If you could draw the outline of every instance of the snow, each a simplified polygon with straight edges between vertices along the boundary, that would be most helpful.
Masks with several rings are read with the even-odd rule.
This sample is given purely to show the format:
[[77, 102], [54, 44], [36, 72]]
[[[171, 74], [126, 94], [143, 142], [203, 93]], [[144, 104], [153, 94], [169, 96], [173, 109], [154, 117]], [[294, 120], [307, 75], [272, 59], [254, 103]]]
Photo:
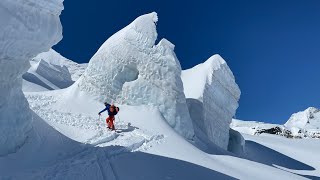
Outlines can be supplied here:
[[282, 127], [280, 126], [282, 125], [266, 123], [262, 122], [254, 121], [244, 121], [236, 119], [232, 119], [232, 121], [230, 125], [231, 128], [242, 133], [243, 134], [255, 135], [257, 131], [264, 129], [268, 129], [278, 126]]
[[[90, 178], [97, 179], [173, 179], [234, 179], [305, 179], [298, 175], [288, 172], [288, 170], [298, 174], [314, 176], [319, 176], [319, 167], [314, 162], [309, 165], [315, 167], [316, 171], [304, 164], [308, 164], [312, 161], [310, 156], [299, 156], [301, 168], [276, 161], [275, 166], [245, 153], [242, 158], [234, 156], [218, 147], [209, 153], [204, 152], [175, 132], [165, 120], [158, 108], [146, 105], [138, 106], [122, 105], [119, 113], [116, 117], [116, 127], [120, 132], [114, 132], [107, 130], [105, 123], [106, 113], [100, 120], [97, 113], [100, 109], [104, 108], [102, 104], [91, 97], [80, 94], [72, 95], [75, 100], [72, 104], [78, 108], [68, 108], [59, 105], [59, 101], [65, 97], [69, 89], [41, 92], [31, 92], [25, 93], [31, 108], [36, 114], [33, 124], [35, 131], [31, 135], [25, 146], [16, 153], [5, 157], [0, 157], [0, 178], [25, 179], [86, 179]], [[273, 148], [284, 154], [280, 157], [286, 158], [289, 149], [289, 141], [283, 138], [279, 139], [274, 136], [269, 136], [267, 142], [278, 141]], [[246, 147], [246, 152], [253, 154], [264, 153], [264, 151], [258, 151], [259, 145]], [[313, 142], [299, 141], [312, 151], [316, 151], [317, 145]], [[258, 136], [256, 142], [260, 144], [266, 143], [264, 136]], [[274, 151], [270, 150], [259, 156], [270, 157]], [[256, 136], [245, 136], [247, 141], [252, 141]], [[287, 144], [287, 148], [281, 148], [281, 144]], [[290, 163], [300, 164], [296, 161], [291, 160]], [[290, 157], [296, 157], [291, 152]]]
[[320, 110], [316, 108], [312, 107], [310, 107], [305, 110], [297, 113], [294, 113], [285, 124], [286, 127], [289, 128], [294, 127], [302, 129], [319, 129], [320, 127]]
[[221, 56], [217, 55], [214, 55], [205, 62], [187, 70], [182, 71], [182, 75], [181, 75], [184, 87], [184, 92], [186, 96], [189, 110], [195, 129], [196, 135], [203, 141], [204, 136], [210, 140], [210, 141], [226, 150], [229, 142], [229, 126], [238, 106], [238, 101], [240, 97], [240, 91], [238, 86], [235, 81], [233, 74], [228, 66]]
[[[87, 66], [87, 63], [79, 64], [75, 62], [64, 57], [53, 49], [50, 49], [49, 51], [38, 54], [36, 57], [34, 57], [32, 61], [36, 62], [40, 62], [42, 60], [48, 63], [52, 69], [55, 69], [55, 67], [62, 68], [66, 68], [68, 73], [71, 75], [71, 80], [74, 81], [78, 80], [79, 78], [84, 72]], [[68, 76], [70, 75], [65, 74]]]
[[[28, 87], [24, 87], [25, 82], [23, 85], [23, 89], [25, 89], [28, 91], [39, 91], [39, 87], [38, 89], [37, 86], [41, 86], [43, 90], [51, 90], [64, 88], [68, 87], [74, 83], [74, 81], [78, 80], [80, 76], [84, 73], [85, 68], [87, 67], [87, 63], [79, 64], [67, 59], [51, 48], [49, 51], [45, 52], [39, 54], [30, 61], [31, 66], [28, 71], [23, 75], [23, 79], [29, 82]], [[32, 87], [36, 88], [33, 90]]]
[[[123, 180], [128, 179], [151, 179], [155, 180], [170, 179], [302, 179], [310, 178], [315, 179], [320, 177], [320, 169], [318, 151], [320, 145], [316, 139], [289, 139], [273, 135], [252, 136], [243, 134], [230, 130], [230, 138], [227, 150], [214, 144], [207, 144], [205, 152], [197, 142], [184, 138], [194, 134], [184, 95], [182, 82], [180, 78], [181, 68], [173, 51], [174, 45], [164, 39], [155, 45], [156, 33], [154, 24], [158, 19], [155, 13], [140, 16], [131, 24], [108, 39], [92, 59], [86, 72], [70, 87], [61, 89], [45, 78], [36, 73], [32, 74], [47, 85], [58, 89], [38, 92], [44, 87], [22, 80], [21, 76], [27, 71], [30, 59], [42, 51], [46, 51], [62, 37], [59, 16], [62, 9], [62, 0], [41, 0], [19, 0], [15, 1], [3, 0], [0, 4], [0, 45], [0, 97], [0, 179], [51, 179], [68, 179], [72, 180], [99, 179]], [[209, 80], [204, 72], [205, 85], [197, 95], [202, 95], [202, 99], [195, 95], [193, 100], [203, 106], [201, 109], [223, 107], [222, 115], [224, 119], [235, 111], [240, 93], [226, 64], [220, 58], [209, 63]], [[102, 100], [112, 100], [121, 108], [115, 120], [117, 131], [111, 131], [106, 128], [105, 119], [107, 115], [103, 113], [101, 119], [97, 114], [104, 106]], [[59, 58], [54, 58], [44, 65], [52, 70], [61, 70], [66, 66], [67, 61], [54, 62]], [[239, 120], [234, 120], [231, 126], [245, 128], [244, 123]], [[215, 89], [219, 90], [220, 96], [210, 95], [206, 92]], [[118, 95], [108, 91], [107, 86], [112, 90], [120, 89]], [[30, 91], [21, 92], [22, 82]], [[37, 65], [39, 61], [33, 60], [30, 64]], [[197, 115], [206, 117], [206, 111]], [[215, 139], [225, 138], [225, 134]], [[109, 76], [114, 77], [113, 81], [109, 80]], [[77, 68], [75, 74], [81, 74]], [[119, 88], [119, 82], [124, 83]], [[216, 106], [211, 106], [209, 100]]]
[[320, 110], [316, 108], [312, 107], [310, 107], [305, 110], [300, 112], [294, 113], [284, 125], [286, 129], [289, 129], [294, 135], [299, 137], [316, 138], [320, 138]]
[[244, 156], [245, 150], [245, 140], [243, 136], [237, 131], [230, 128], [229, 139], [228, 147], [228, 151], [229, 151], [241, 157]]
[[87, 94], [95, 97], [101, 102], [117, 103], [125, 105], [149, 105], [157, 107], [168, 123], [178, 132], [185, 137], [191, 139], [193, 135], [193, 129], [191, 120], [188, 112], [181, 79], [181, 68], [174, 51], [174, 45], [164, 38], [157, 45], [155, 42], [157, 37], [156, 24], [158, 15], [154, 12], [139, 17], [130, 24], [109, 38], [105, 42], [91, 59], [83, 76], [78, 80], [77, 87], [78, 91], [86, 92]]
[[62, 28], [60, 22], [59, 16], [63, 8], [62, 1], [58, 0], [48, 1], [50, 0], [27, 0], [29, 1], [19, 0], [14, 1], [8, 0], [1, 0], [0, 5], [0, 65], [0, 115], [0, 156], [14, 152], [22, 145], [26, 142], [27, 135], [32, 129], [32, 117], [26, 100], [22, 92], [22, 75], [30, 67], [29, 60], [39, 53], [47, 50], [53, 45], [57, 43], [62, 37]]
[[25, 92], [38, 92], [43, 91], [47, 91], [50, 90], [42, 86], [38, 85], [34, 83], [32, 83], [23, 79], [22, 86], [22, 91]]
[[[262, 130], [278, 127], [280, 128], [282, 132], [287, 133], [291, 138], [316, 138], [320, 139], [320, 112], [317, 108], [311, 107], [303, 111], [292, 114], [288, 121], [284, 125], [276, 124], [272, 124], [254, 121], [243, 121], [234, 119], [230, 125], [231, 128], [245, 134], [253, 135]], [[283, 133], [279, 135], [284, 135]]]

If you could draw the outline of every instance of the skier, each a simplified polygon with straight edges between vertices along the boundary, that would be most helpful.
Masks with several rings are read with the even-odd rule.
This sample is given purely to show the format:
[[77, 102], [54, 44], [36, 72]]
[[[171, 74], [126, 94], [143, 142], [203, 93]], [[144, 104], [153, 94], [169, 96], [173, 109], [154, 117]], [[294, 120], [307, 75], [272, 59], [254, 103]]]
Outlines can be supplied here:
[[101, 115], [101, 113], [107, 110], [108, 112], [109, 117], [106, 119], [106, 123], [107, 123], [109, 129], [115, 130], [114, 124], [115, 116], [119, 111], [119, 107], [114, 106], [113, 104], [111, 105], [106, 102], [103, 104], [107, 107], [98, 113], [100, 117]]

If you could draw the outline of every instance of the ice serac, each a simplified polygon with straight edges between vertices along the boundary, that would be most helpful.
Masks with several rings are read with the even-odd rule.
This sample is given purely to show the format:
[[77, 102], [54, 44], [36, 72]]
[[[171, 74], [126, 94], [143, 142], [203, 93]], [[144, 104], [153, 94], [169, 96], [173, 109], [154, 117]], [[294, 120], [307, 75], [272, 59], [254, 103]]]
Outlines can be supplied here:
[[112, 36], [103, 44], [90, 61], [84, 74], [76, 84], [81, 91], [97, 97], [101, 102], [105, 101], [131, 105], [152, 105], [158, 107], [168, 123], [178, 132], [184, 136], [190, 138], [193, 134], [192, 122], [189, 115], [183, 90], [183, 85], [181, 79], [181, 67], [174, 52], [174, 45], [164, 38], [157, 45], [155, 42], [157, 38], [156, 23], [158, 19], [157, 14], [154, 12], [139, 17], [130, 24]]
[[45, 52], [39, 54], [30, 61], [31, 66], [27, 72], [22, 76], [25, 81], [23, 83], [23, 92], [33, 91], [37, 91], [43, 89], [42, 91], [65, 88], [71, 85], [83, 74], [85, 69], [87, 65], [86, 63], [80, 64], [74, 62], [64, 57], [54, 50], [50, 49], [49, 51]]
[[51, 69], [56, 69], [61, 72], [60, 73], [64, 74], [63, 78], [61, 78], [65, 81], [75, 81], [84, 73], [86, 66], [87, 68], [87, 63], [79, 64], [62, 56], [61, 54], [52, 49], [49, 50], [49, 51], [38, 54], [37, 56], [32, 59], [32, 62], [37, 63], [41, 62], [39, 61], [44, 61], [45, 63], [50, 65]]
[[212, 142], [226, 150], [227, 150], [229, 138], [229, 126], [238, 106], [238, 101], [240, 97], [240, 90], [230, 69], [225, 61], [218, 55], [214, 55], [205, 62], [187, 70], [182, 71], [182, 79], [184, 87], [185, 96], [187, 97], [187, 102], [191, 118], [195, 129], [195, 133], [199, 139], [207, 138]]
[[22, 92], [22, 75], [30, 68], [29, 60], [40, 52], [47, 51], [50, 47], [58, 42], [62, 37], [62, 31], [59, 16], [63, 8], [62, 0], [1, 0], [0, 5], [0, 91], [0, 156], [13, 152], [25, 142], [28, 133], [32, 128], [32, 117], [30, 112], [28, 103]]

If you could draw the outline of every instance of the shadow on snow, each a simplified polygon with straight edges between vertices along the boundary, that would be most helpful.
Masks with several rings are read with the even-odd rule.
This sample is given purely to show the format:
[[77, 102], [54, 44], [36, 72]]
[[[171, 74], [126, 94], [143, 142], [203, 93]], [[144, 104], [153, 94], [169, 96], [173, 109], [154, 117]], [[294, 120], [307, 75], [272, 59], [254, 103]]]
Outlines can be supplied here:
[[4, 157], [0, 157], [0, 179], [69, 179], [107, 179], [124, 180], [128, 179], [132, 180], [139, 179], [139, 180], [146, 179], [158, 180], [169, 179], [199, 179], [203, 180], [216, 179], [234, 179], [234, 178], [219, 172], [195, 164], [180, 160], [141, 152], [132, 152], [125, 147], [121, 146], [96, 147], [92, 145], [85, 144], [72, 140], [55, 130], [37, 115], [33, 113], [34, 118], [33, 125], [33, 130], [30, 134], [29, 138], [24, 146], [15, 153]]
[[[294, 159], [279, 152], [265, 146], [253, 141], [248, 140], [247, 139], [245, 143], [246, 145], [246, 158], [253, 161], [257, 162], [274, 167], [280, 166], [288, 169], [297, 170], [305, 170], [310, 171], [315, 170], [315, 168], [304, 163]], [[306, 177], [307, 178], [316, 179], [320, 179], [320, 178], [315, 176], [311, 176], [294, 173], [295, 174]], [[278, 168], [282, 170], [284, 169]]]

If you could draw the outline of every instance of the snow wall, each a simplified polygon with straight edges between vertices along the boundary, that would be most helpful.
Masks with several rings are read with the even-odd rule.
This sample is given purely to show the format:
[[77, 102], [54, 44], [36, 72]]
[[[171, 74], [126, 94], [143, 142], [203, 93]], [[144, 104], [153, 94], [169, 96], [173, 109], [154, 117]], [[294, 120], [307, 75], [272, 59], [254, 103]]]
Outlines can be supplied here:
[[30, 68], [29, 60], [41, 52], [47, 51], [55, 44], [61, 40], [62, 36], [62, 29], [59, 16], [63, 8], [62, 0], [1, 0], [0, 5], [0, 91], [0, 156], [16, 151], [26, 140], [28, 132], [32, 130], [32, 117], [28, 103], [22, 92], [22, 75]]

